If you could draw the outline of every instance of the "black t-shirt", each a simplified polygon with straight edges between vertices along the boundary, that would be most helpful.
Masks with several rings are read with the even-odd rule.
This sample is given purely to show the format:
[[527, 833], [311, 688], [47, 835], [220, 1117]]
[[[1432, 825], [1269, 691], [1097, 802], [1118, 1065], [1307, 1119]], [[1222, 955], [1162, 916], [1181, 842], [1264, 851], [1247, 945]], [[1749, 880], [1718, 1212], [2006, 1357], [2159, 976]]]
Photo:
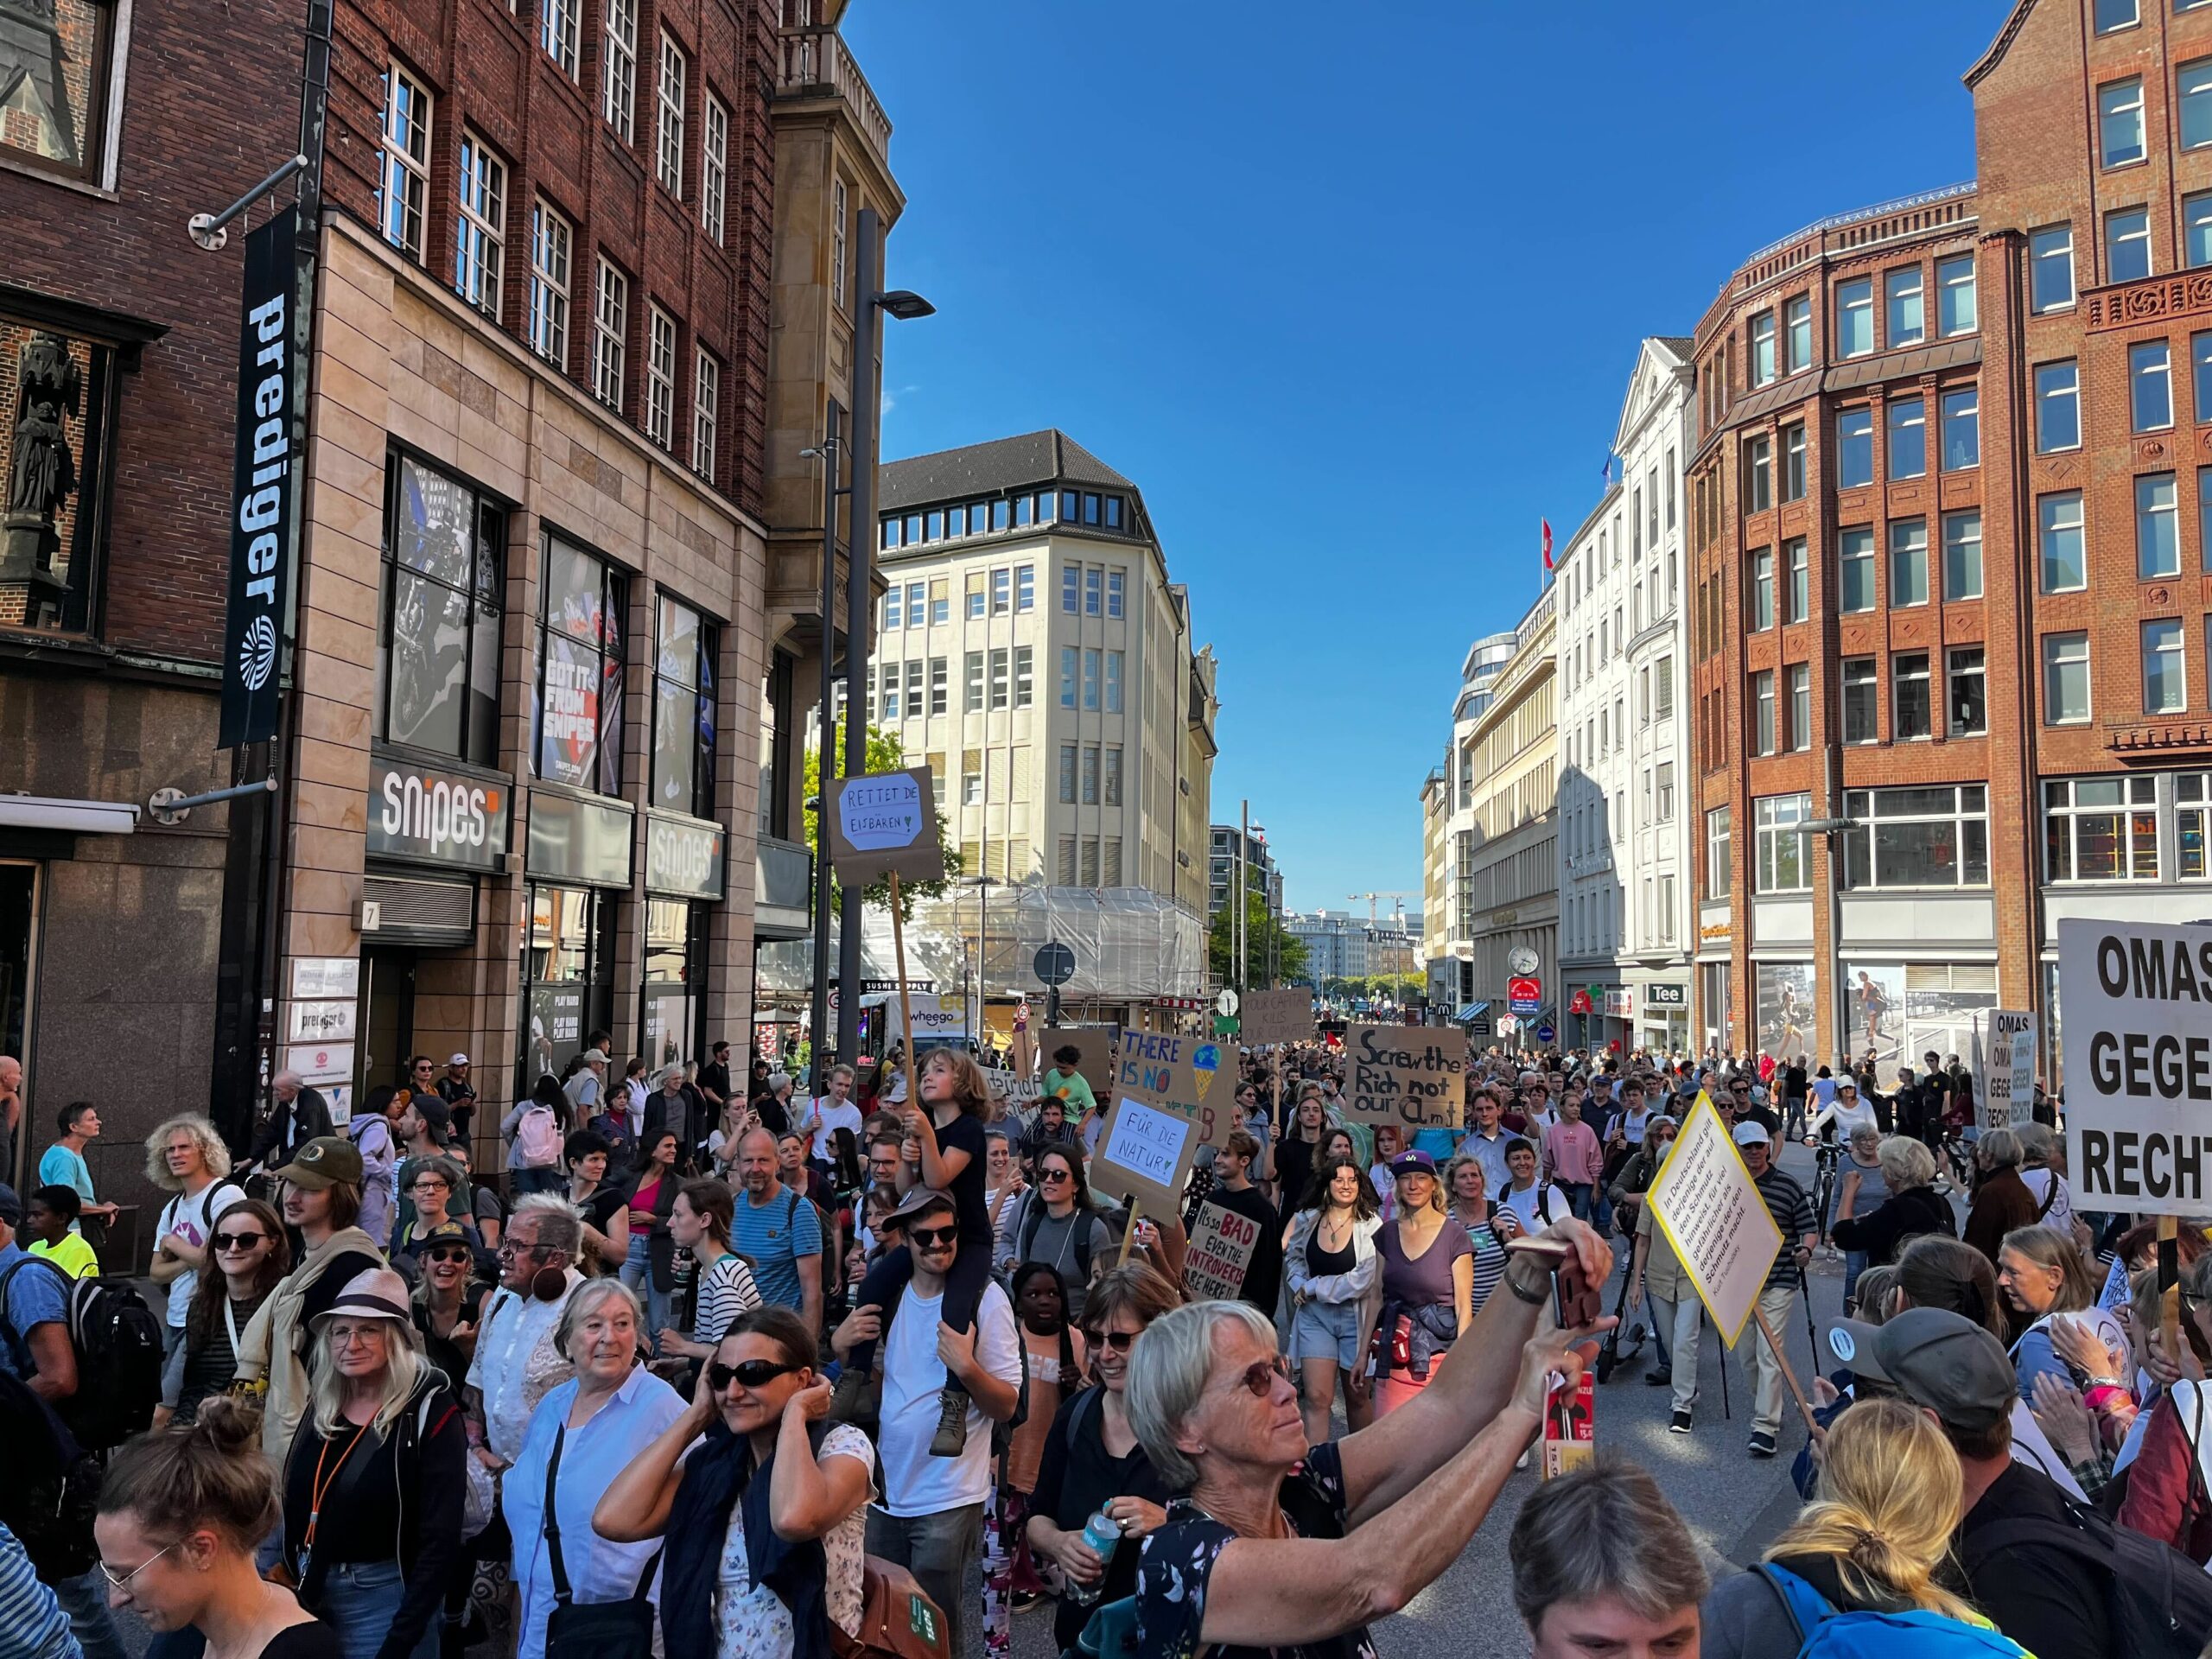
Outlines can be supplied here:
[[303, 1293], [298, 1329], [303, 1337], [312, 1330], [312, 1322], [318, 1315], [328, 1311], [350, 1282], [361, 1273], [381, 1269], [387, 1265], [382, 1257], [369, 1252], [348, 1251], [332, 1258], [315, 1283]]
[[[326, 1562], [371, 1562], [393, 1560], [402, 1519], [394, 1457], [381, 1449], [378, 1436], [348, 1423], [337, 1435], [321, 1437], [308, 1419], [302, 1419], [297, 1442], [285, 1468], [285, 1497], [289, 1537], [303, 1541], [310, 1518], [314, 1518], [313, 1558]], [[315, 1502], [318, 1487], [326, 1488], [319, 1511]]]
[[[1135, 1497], [1165, 1507], [1169, 1500], [1168, 1488], [1138, 1445], [1123, 1459], [1109, 1454], [1103, 1436], [1103, 1404], [1101, 1390], [1092, 1387], [1063, 1402], [1057, 1411], [1043, 1449], [1029, 1510], [1065, 1530], [1077, 1532], [1106, 1500], [1117, 1497]], [[1100, 1596], [1089, 1606], [1063, 1597], [1055, 1610], [1055, 1647], [1062, 1652], [1071, 1651], [1094, 1607], [1135, 1593], [1139, 1553], [1137, 1546], [1127, 1544], [1115, 1550]]]
[[[418, 1301], [410, 1304], [412, 1319], [421, 1337], [425, 1358], [444, 1373], [449, 1384], [458, 1390], [467, 1379], [470, 1362], [453, 1338], [435, 1334], [428, 1306]], [[480, 1328], [483, 1306], [493, 1287], [479, 1281], [463, 1285], [460, 1322]]]
[[1278, 1300], [1282, 1268], [1280, 1231], [1275, 1209], [1255, 1185], [1236, 1192], [1217, 1183], [1207, 1196], [1205, 1202], [1249, 1219], [1258, 1225], [1259, 1234], [1240, 1294], [1240, 1299], [1273, 1318]]
[[291, 1626], [278, 1633], [263, 1649], [257, 1659], [344, 1659], [344, 1648], [333, 1628], [318, 1620]]
[[732, 1085], [729, 1068], [726, 1063], [710, 1062], [701, 1069], [697, 1083], [702, 1091], [709, 1091], [717, 1100], [727, 1101], [731, 1096]]
[[1274, 1165], [1278, 1185], [1277, 1224], [1281, 1227], [1294, 1214], [1312, 1173], [1313, 1160], [1319, 1143], [1307, 1141], [1290, 1133], [1282, 1139], [1275, 1148]]
[[[2104, 1577], [2078, 1554], [2055, 1545], [2011, 1540], [1970, 1576], [1964, 1592], [2006, 1636], [2038, 1659], [2101, 1659], [2113, 1651], [2108, 1599]], [[2015, 1461], [1993, 1482], [1961, 1523], [1957, 1535], [1958, 1554], [1964, 1563], [1976, 1560], [1975, 1533], [2005, 1520], [2030, 1516], [2072, 1525], [2068, 1502], [2061, 1490], [2041, 1471]]]
[[963, 1112], [947, 1124], [936, 1128], [936, 1137], [940, 1153], [959, 1150], [968, 1154], [967, 1165], [952, 1181], [950, 1190], [955, 1206], [961, 1243], [989, 1243], [993, 1237], [986, 1201], [987, 1141], [982, 1118]]

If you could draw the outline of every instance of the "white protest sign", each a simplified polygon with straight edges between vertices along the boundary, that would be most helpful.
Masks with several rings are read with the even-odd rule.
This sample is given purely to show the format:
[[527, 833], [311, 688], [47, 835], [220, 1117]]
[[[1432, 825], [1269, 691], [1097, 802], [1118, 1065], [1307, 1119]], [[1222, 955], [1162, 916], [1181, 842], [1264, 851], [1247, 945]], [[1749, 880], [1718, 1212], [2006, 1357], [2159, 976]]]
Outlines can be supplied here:
[[2031, 1121], [2037, 1039], [2037, 1016], [2031, 1011], [1997, 1010], [1991, 1016], [1990, 1038], [1978, 1077], [1983, 1093], [1982, 1125], [1985, 1128], [2018, 1127]]
[[1201, 1205], [1189, 1237], [1184, 1274], [1185, 1292], [1192, 1300], [1236, 1300], [1240, 1294], [1260, 1237], [1260, 1223], [1210, 1201]]
[[1708, 1096], [1701, 1093], [1646, 1196], [1652, 1212], [1718, 1327], [1732, 1348], [1736, 1344], [1783, 1244], [1783, 1236]]
[[2212, 928], [2069, 918], [2059, 922], [2060, 1006], [2064, 1017], [2069, 1171], [2079, 1210], [2199, 1216], [2212, 1209]]
[[1247, 992], [1242, 1001], [1239, 1036], [1243, 1042], [1253, 1046], [1312, 1040], [1316, 1032], [1312, 993], [1302, 987], [1282, 990]]
[[1172, 1216], [1179, 1211], [1191, 1160], [1199, 1142], [1197, 1124], [1192, 1117], [1125, 1096], [1117, 1099], [1109, 1115], [1089, 1175], [1093, 1190], [1137, 1201], [1156, 1216]]

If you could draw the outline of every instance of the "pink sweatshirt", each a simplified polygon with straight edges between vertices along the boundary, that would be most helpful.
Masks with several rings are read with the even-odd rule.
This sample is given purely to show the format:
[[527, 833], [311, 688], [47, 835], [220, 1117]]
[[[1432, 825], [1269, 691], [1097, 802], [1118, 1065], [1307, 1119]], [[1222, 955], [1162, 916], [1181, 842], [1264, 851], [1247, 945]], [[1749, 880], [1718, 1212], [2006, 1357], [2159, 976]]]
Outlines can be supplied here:
[[1600, 1179], [1603, 1166], [1603, 1150], [1593, 1129], [1586, 1122], [1561, 1122], [1547, 1129], [1544, 1139], [1544, 1162], [1549, 1177], [1560, 1182], [1593, 1184]]

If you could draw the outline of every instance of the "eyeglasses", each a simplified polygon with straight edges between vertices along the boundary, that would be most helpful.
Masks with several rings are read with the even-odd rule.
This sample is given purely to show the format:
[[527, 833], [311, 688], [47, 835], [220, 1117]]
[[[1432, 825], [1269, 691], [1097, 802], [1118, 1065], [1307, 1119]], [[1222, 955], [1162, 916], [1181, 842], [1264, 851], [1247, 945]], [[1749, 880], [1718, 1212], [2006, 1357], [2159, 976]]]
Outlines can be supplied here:
[[1139, 1332], [1106, 1332], [1100, 1329], [1085, 1327], [1083, 1332], [1086, 1345], [1095, 1350], [1103, 1346], [1117, 1353], [1128, 1354]]
[[137, 1576], [179, 1546], [174, 1542], [149, 1558], [130, 1572], [119, 1576], [103, 1561], [99, 1562], [99, 1569], [103, 1576], [111, 1587], [117, 1590], [125, 1590]]
[[710, 1389], [718, 1394], [726, 1391], [734, 1382], [748, 1389], [756, 1389], [780, 1376], [792, 1373], [802, 1368], [797, 1365], [756, 1358], [743, 1361], [734, 1366], [715, 1362], [708, 1364], [707, 1376]]
[[1291, 1375], [1287, 1360], [1278, 1354], [1265, 1361], [1256, 1362], [1243, 1370], [1233, 1381], [1235, 1384], [1239, 1384], [1256, 1399], [1266, 1401], [1271, 1396], [1274, 1382], [1278, 1379], [1289, 1382]]
[[920, 1228], [910, 1230], [906, 1236], [912, 1245], [921, 1248], [956, 1243], [958, 1236], [957, 1224], [925, 1229]]
[[211, 1242], [211, 1248], [217, 1252], [249, 1250], [271, 1236], [258, 1230], [239, 1232], [226, 1232], [215, 1234]]
[[422, 1179], [410, 1184], [409, 1190], [413, 1192], [422, 1192], [432, 1190], [449, 1190], [445, 1181], [430, 1179]]
[[466, 1264], [472, 1261], [473, 1253], [467, 1246], [450, 1246], [423, 1251], [424, 1259], [431, 1263]]

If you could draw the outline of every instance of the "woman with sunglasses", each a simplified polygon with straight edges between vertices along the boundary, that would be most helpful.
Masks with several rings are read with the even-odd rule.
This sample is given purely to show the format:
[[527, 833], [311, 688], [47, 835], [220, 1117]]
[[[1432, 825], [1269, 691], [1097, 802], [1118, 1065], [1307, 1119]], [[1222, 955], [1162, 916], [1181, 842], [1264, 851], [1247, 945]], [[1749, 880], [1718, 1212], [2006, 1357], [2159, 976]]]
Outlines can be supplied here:
[[[1094, 1607], [1135, 1593], [1140, 1541], [1164, 1520], [1169, 1491], [1138, 1440], [1128, 1415], [1126, 1395], [1131, 1352], [1139, 1335], [1183, 1300], [1173, 1285], [1149, 1266], [1131, 1262], [1109, 1269], [1092, 1289], [1083, 1332], [1094, 1385], [1060, 1405], [1046, 1436], [1024, 1531], [1041, 1562], [1049, 1560], [1069, 1585], [1081, 1587], [1087, 1601], [1063, 1594], [1055, 1611], [1054, 1649], [1071, 1652]], [[1084, 1539], [1086, 1521], [1102, 1510], [1122, 1527], [1123, 1542], [1103, 1562]]]
[[831, 1389], [814, 1372], [817, 1338], [791, 1310], [774, 1306], [749, 1312], [715, 1345], [690, 1408], [632, 1460], [608, 1485], [591, 1519], [599, 1537], [635, 1548], [665, 1537], [667, 1552], [660, 1601], [662, 1642], [667, 1653], [728, 1659], [830, 1659], [832, 1625], [849, 1637], [861, 1628], [866, 1512], [875, 1454], [864, 1432], [850, 1425], [826, 1423]]
[[208, 1239], [208, 1258], [215, 1271], [200, 1273], [186, 1316], [181, 1381], [171, 1422], [189, 1425], [206, 1400], [226, 1392], [236, 1372], [240, 1337], [291, 1265], [289, 1246], [276, 1212], [264, 1202], [248, 1199], [228, 1207], [215, 1224]]
[[275, 1471], [258, 1448], [259, 1414], [238, 1402], [214, 1397], [188, 1423], [179, 1421], [129, 1441], [112, 1453], [100, 1485], [94, 1530], [111, 1607], [128, 1610], [157, 1635], [198, 1632], [209, 1659], [342, 1659], [337, 1634], [302, 1607], [292, 1590], [264, 1579], [256, 1566], [256, 1548], [278, 1522]]
[[416, 1257], [419, 1269], [410, 1296], [410, 1313], [428, 1359], [456, 1384], [467, 1378], [484, 1304], [493, 1287], [472, 1277], [476, 1257], [471, 1237], [461, 1224], [448, 1221], [423, 1237]]
[[1035, 1187], [1023, 1196], [1020, 1211], [1011, 1227], [1014, 1262], [1042, 1262], [1056, 1269], [1066, 1291], [1069, 1320], [1077, 1326], [1082, 1323], [1093, 1262], [1103, 1260], [1114, 1246], [1113, 1234], [1088, 1188], [1082, 1154], [1067, 1141], [1046, 1142], [1035, 1156]]

